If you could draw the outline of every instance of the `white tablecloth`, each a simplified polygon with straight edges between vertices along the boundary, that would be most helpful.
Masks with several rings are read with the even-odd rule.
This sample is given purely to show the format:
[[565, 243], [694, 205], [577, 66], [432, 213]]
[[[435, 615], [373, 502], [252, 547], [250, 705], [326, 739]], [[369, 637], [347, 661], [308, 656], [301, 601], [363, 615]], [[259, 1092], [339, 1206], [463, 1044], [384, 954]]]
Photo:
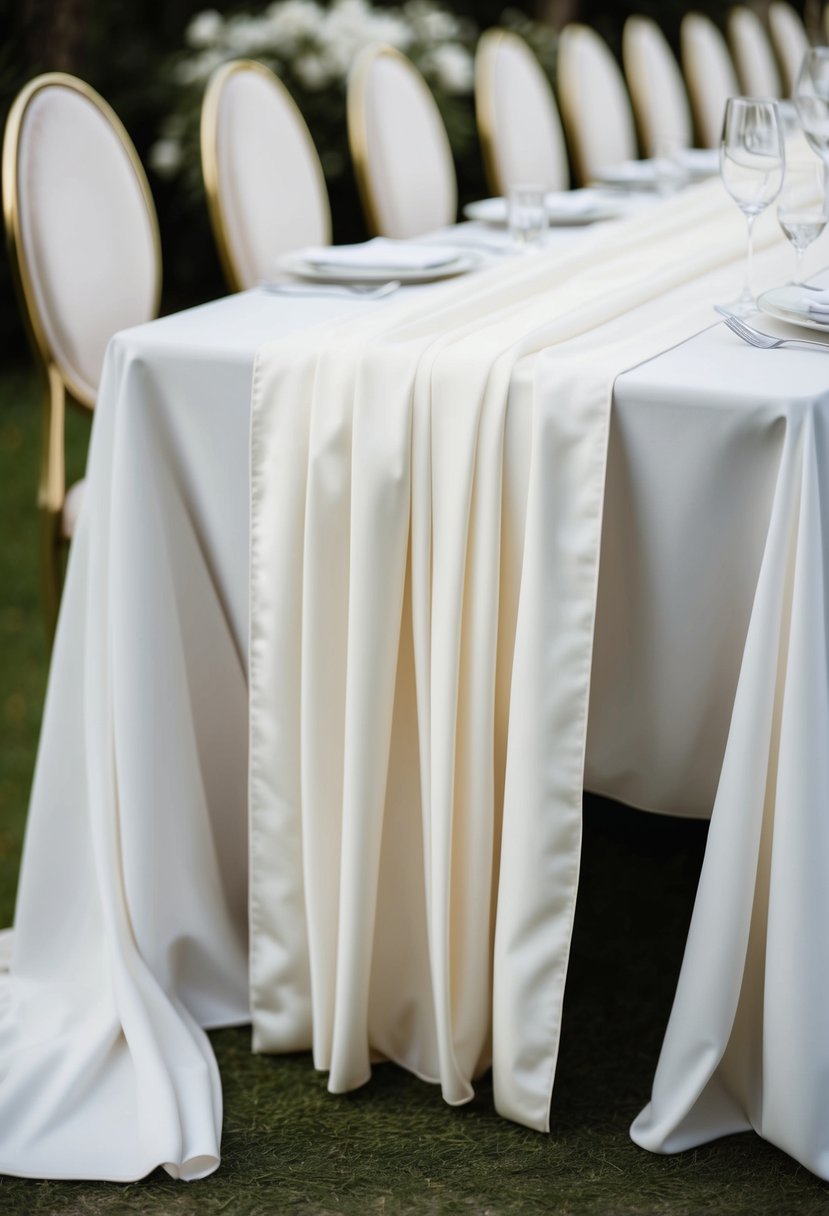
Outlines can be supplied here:
[[[47, 703], [16, 920], [13, 972], [0, 1031], [0, 1170], [39, 1176], [134, 1178], [161, 1164], [187, 1178], [209, 1171], [217, 1162], [222, 1103], [212, 1055], [201, 1029], [248, 1019], [246, 879], [248, 415], [253, 352], [271, 336], [374, 305], [340, 300], [288, 300], [253, 292], [131, 331], [115, 339], [107, 361], [90, 457], [91, 498], [73, 545]], [[819, 937], [806, 926], [822, 923], [820, 874], [809, 864], [828, 782], [821, 770], [826, 691], [822, 583], [820, 531], [825, 367], [822, 355], [758, 355], [717, 327], [619, 380], [612, 431], [587, 766], [588, 786], [651, 810], [707, 815], [719, 784], [718, 807], [686, 967], [653, 1099], [636, 1135], [654, 1149], [679, 1147], [751, 1123], [818, 1171], [828, 1126], [798, 1070], [819, 1060], [824, 999]], [[770, 938], [782, 977], [758, 1014], [766, 928], [761, 875], [782, 874]], [[521, 462], [522, 401], [536, 369], [522, 364], [513, 378], [507, 436], [508, 459]], [[798, 804], [785, 831], [763, 823], [761, 804], [771, 757], [776, 786]], [[761, 789], [729, 795], [728, 772], [742, 770], [758, 736], [769, 743], [755, 767]], [[779, 1081], [770, 1116], [760, 1091], [770, 1047]], [[736, 1018], [744, 1032], [738, 1061], [716, 1072]], [[711, 277], [712, 299], [734, 294], [735, 267]], [[796, 742], [785, 771], [776, 771], [777, 742]], [[785, 273], [779, 252], [762, 266], [770, 282]], [[740, 966], [750, 928], [750, 968]]]

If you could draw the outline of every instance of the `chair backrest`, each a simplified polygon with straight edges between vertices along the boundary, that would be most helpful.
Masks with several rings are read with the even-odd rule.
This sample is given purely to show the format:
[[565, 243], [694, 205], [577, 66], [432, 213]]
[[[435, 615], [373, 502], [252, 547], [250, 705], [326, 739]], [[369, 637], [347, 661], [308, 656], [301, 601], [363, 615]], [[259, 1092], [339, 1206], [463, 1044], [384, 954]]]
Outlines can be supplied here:
[[710, 148], [718, 146], [721, 137], [726, 99], [740, 93], [736, 73], [724, 37], [709, 18], [699, 13], [689, 12], [682, 18], [680, 32], [682, 65], [694, 114], [699, 143]]
[[768, 9], [768, 20], [772, 41], [781, 71], [785, 96], [792, 96], [804, 55], [809, 48], [810, 44], [803, 21], [791, 5], [782, 0], [773, 0]]
[[327, 244], [331, 238], [331, 219], [327, 192], [320, 161], [307, 126], [289, 93], [272, 72], [262, 65], [247, 59], [224, 64], [211, 77], [203, 100], [201, 126], [201, 160], [210, 219], [226, 279], [232, 290], [246, 289], [273, 275], [278, 256], [307, 245]]
[[366, 47], [355, 61], [348, 82], [347, 112], [349, 141], [360, 197], [370, 231], [393, 238], [413, 237], [454, 222], [457, 214], [457, 181], [448, 137], [438, 107], [425, 81], [411, 62], [398, 51], [384, 44]]
[[738, 5], [730, 11], [728, 19], [728, 36], [741, 89], [746, 96], [779, 98], [781, 90], [780, 75], [767, 33], [757, 13], [744, 5]]
[[7, 119], [3, 150], [3, 208], [13, 267], [34, 346], [51, 376], [56, 368], [72, 398], [91, 408], [94, 404], [106, 347], [115, 331], [149, 320], [157, 313], [161, 276], [160, 244], [156, 216], [146, 178], [128, 135], [108, 104], [84, 82], [59, 72], [34, 78], [17, 96]]
[[623, 32], [623, 59], [626, 78], [636, 117], [643, 149], [646, 155], [655, 156], [671, 145], [686, 147], [691, 144], [693, 135], [691, 113], [684, 82], [678, 64], [662, 31], [652, 19], [640, 16], [631, 16], [626, 20]]
[[477, 123], [489, 186], [493, 194], [505, 196], [514, 185], [533, 183], [544, 184], [555, 191], [569, 187], [569, 167], [563, 132], [553, 91], [534, 53], [522, 37], [506, 30], [492, 28], [479, 38], [475, 60], [475, 102]]
[[637, 150], [634, 122], [629, 99], [621, 71], [609, 47], [595, 31], [584, 25], [574, 23], [565, 27], [560, 36], [558, 55], [558, 88], [561, 113], [570, 144], [577, 176], [581, 182], [588, 182], [601, 170], [636, 156]]

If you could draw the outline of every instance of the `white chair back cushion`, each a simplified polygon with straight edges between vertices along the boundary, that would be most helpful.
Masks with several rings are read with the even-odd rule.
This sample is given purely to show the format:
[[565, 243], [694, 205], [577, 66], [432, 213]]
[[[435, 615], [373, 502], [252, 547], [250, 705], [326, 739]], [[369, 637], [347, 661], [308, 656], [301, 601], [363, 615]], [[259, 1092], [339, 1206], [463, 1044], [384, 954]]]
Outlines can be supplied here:
[[768, 36], [758, 15], [743, 4], [731, 10], [728, 21], [729, 38], [741, 89], [746, 96], [779, 98], [781, 90], [780, 76]]
[[772, 40], [783, 78], [783, 86], [786, 96], [792, 96], [803, 58], [810, 45], [809, 39], [802, 20], [792, 6], [783, 0], [773, 0], [769, 7], [768, 18]]
[[500, 194], [507, 194], [512, 185], [532, 183], [543, 184], [554, 190], [563, 190], [569, 186], [569, 167], [563, 132], [553, 91], [534, 53], [522, 38], [505, 30], [495, 30], [484, 34], [479, 41], [476, 57], [476, 99], [479, 122], [488, 139], [494, 188]]
[[558, 56], [558, 81], [560, 106], [580, 179], [588, 182], [600, 170], [636, 156], [637, 150], [634, 123], [629, 99], [622, 74], [610, 49], [600, 36], [588, 27], [572, 23], [561, 32]]
[[422, 76], [406, 58], [385, 48], [368, 47], [356, 61], [350, 87], [358, 87], [364, 140], [366, 184], [372, 201], [376, 229], [384, 236], [403, 239], [414, 237], [456, 221], [457, 190], [454, 166], [448, 138], [439, 110]]
[[680, 33], [682, 64], [694, 112], [699, 140], [703, 147], [716, 147], [720, 143], [726, 99], [740, 93], [735, 70], [724, 38], [712, 21], [700, 13], [688, 13], [682, 20]]
[[330, 240], [330, 210], [320, 163], [308, 129], [289, 94], [275, 77], [262, 69], [241, 67], [225, 76], [219, 95], [216, 128], [217, 188], [226, 243], [239, 287], [248, 288], [273, 275], [278, 256], [307, 245], [327, 244]]
[[692, 142], [693, 132], [689, 102], [679, 66], [664, 35], [657, 24], [649, 18], [632, 15], [625, 23], [623, 34], [623, 58], [626, 77], [646, 155], [653, 156], [669, 149], [670, 145], [686, 147]]
[[127, 152], [106, 116], [87, 98], [67, 86], [49, 85], [35, 93], [23, 116], [18, 151], [18, 201], [22, 250], [47, 340], [59, 365], [94, 399], [106, 347], [114, 332], [150, 320], [156, 307], [158, 276], [153, 224], [139, 180]]

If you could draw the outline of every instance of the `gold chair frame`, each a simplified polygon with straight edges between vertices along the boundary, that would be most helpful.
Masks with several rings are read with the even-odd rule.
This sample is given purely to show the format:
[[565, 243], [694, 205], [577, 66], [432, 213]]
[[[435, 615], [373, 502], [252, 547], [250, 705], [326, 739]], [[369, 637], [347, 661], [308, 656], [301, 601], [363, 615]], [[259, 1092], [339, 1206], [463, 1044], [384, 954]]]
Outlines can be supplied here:
[[[501, 173], [496, 150], [496, 109], [494, 79], [494, 66], [500, 46], [519, 43], [532, 54], [532, 49], [521, 35], [502, 28], [493, 27], [484, 31], [478, 39], [474, 64], [474, 98], [476, 122], [486, 181], [493, 196], [503, 197], [507, 194], [506, 183]], [[558, 109], [558, 102], [553, 87], [549, 85], [552, 105], [560, 126], [561, 118]], [[569, 162], [569, 152], [565, 133], [562, 125], [561, 131], [566, 161]]]
[[495, 196], [504, 196], [506, 192], [496, 153], [496, 119], [494, 93], [494, 64], [499, 47], [506, 42], [517, 37], [502, 29], [492, 28], [482, 32], [477, 44], [474, 66], [475, 77], [474, 96], [476, 121], [486, 180], [490, 191]]
[[331, 218], [327, 187], [318, 152], [306, 122], [291, 94], [280, 79], [262, 63], [248, 59], [239, 59], [223, 64], [212, 74], [205, 91], [202, 104], [200, 126], [200, 147], [202, 174], [210, 223], [225, 278], [230, 290], [235, 293], [245, 288], [233, 250], [220, 190], [220, 171], [218, 151], [218, 126], [222, 93], [229, 80], [240, 72], [253, 72], [265, 79], [281, 94], [296, 117], [297, 125], [310, 152], [322, 197], [326, 203], [326, 222], [325, 237], [328, 242], [331, 238]]
[[21, 132], [28, 108], [38, 93], [53, 87], [67, 88], [89, 101], [109, 123], [128, 157], [146, 205], [154, 249], [156, 287], [151, 315], [158, 314], [161, 290], [161, 247], [157, 218], [147, 178], [128, 133], [108, 103], [85, 82], [69, 74], [56, 72], [38, 76], [21, 89], [9, 112], [4, 135], [2, 155], [2, 205], [9, 259], [27, 334], [43, 378], [42, 431], [37, 503], [41, 520], [41, 549], [42, 583], [47, 630], [51, 642], [55, 630], [62, 587], [65, 540], [61, 526], [66, 489], [65, 458], [65, 419], [67, 402], [88, 414], [95, 408], [95, 398], [64, 363], [51, 344], [36, 295], [22, 235], [19, 189], [19, 160]]
[[600, 41], [617, 68], [630, 114], [633, 139], [633, 154], [636, 154], [636, 143], [638, 134], [633, 106], [624, 73], [607, 43], [597, 30], [579, 21], [570, 21], [559, 34], [557, 80], [558, 106], [564, 130], [564, 138], [570, 151], [570, 161], [573, 166], [573, 183], [582, 186], [590, 185], [591, 175], [587, 168], [587, 157], [579, 118], [580, 104], [573, 95], [570, 73], [562, 73], [562, 46], [574, 38], [581, 38], [585, 33]]
[[[403, 63], [417, 81], [416, 85], [428, 99], [430, 105], [435, 105], [435, 99], [422, 75], [408, 57], [390, 45], [378, 43], [362, 52], [349, 76], [347, 91], [347, 127], [349, 147], [360, 201], [370, 236], [383, 235], [376, 195], [371, 179], [366, 118], [366, 97], [369, 74], [377, 58], [387, 58], [397, 60]], [[450, 159], [453, 175], [455, 171], [450, 148]]]
[[[652, 122], [652, 111], [648, 102], [647, 89], [643, 87], [641, 74], [636, 70], [631, 49], [631, 39], [637, 26], [648, 25], [655, 28], [664, 39], [664, 33], [659, 25], [652, 17], [634, 13], [626, 18], [622, 33], [622, 61], [624, 78], [631, 101], [639, 146], [644, 155], [656, 155], [657, 129]], [[693, 141], [694, 117], [685, 78], [670, 46], [666, 44], [668, 52], [675, 64], [687, 108], [689, 131], [689, 139]]]

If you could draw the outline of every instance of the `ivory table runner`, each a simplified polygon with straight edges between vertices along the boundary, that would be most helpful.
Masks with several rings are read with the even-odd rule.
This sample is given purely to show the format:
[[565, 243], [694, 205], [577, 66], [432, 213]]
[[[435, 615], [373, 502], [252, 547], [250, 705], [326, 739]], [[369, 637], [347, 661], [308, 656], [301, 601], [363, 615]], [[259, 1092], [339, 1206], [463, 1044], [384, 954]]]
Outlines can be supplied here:
[[[258, 1051], [312, 1049], [336, 1093], [364, 1083], [373, 1057], [388, 1058], [439, 1084], [448, 1103], [469, 1101], [474, 1076], [491, 1063], [498, 1111], [533, 1128], [547, 1129], [579, 865], [582, 782], [610, 400], [615, 376], [697, 331], [713, 319], [705, 274], [745, 255], [742, 219], [717, 182], [667, 202], [659, 211], [596, 232], [570, 253], [541, 253], [364, 314], [360, 318], [272, 343], [258, 354], [253, 390], [251, 560], [251, 998]], [[506, 467], [503, 448], [513, 372], [520, 359], [540, 351], [522, 461]], [[625, 319], [647, 301], [665, 297], [666, 311], [639, 333]]]

